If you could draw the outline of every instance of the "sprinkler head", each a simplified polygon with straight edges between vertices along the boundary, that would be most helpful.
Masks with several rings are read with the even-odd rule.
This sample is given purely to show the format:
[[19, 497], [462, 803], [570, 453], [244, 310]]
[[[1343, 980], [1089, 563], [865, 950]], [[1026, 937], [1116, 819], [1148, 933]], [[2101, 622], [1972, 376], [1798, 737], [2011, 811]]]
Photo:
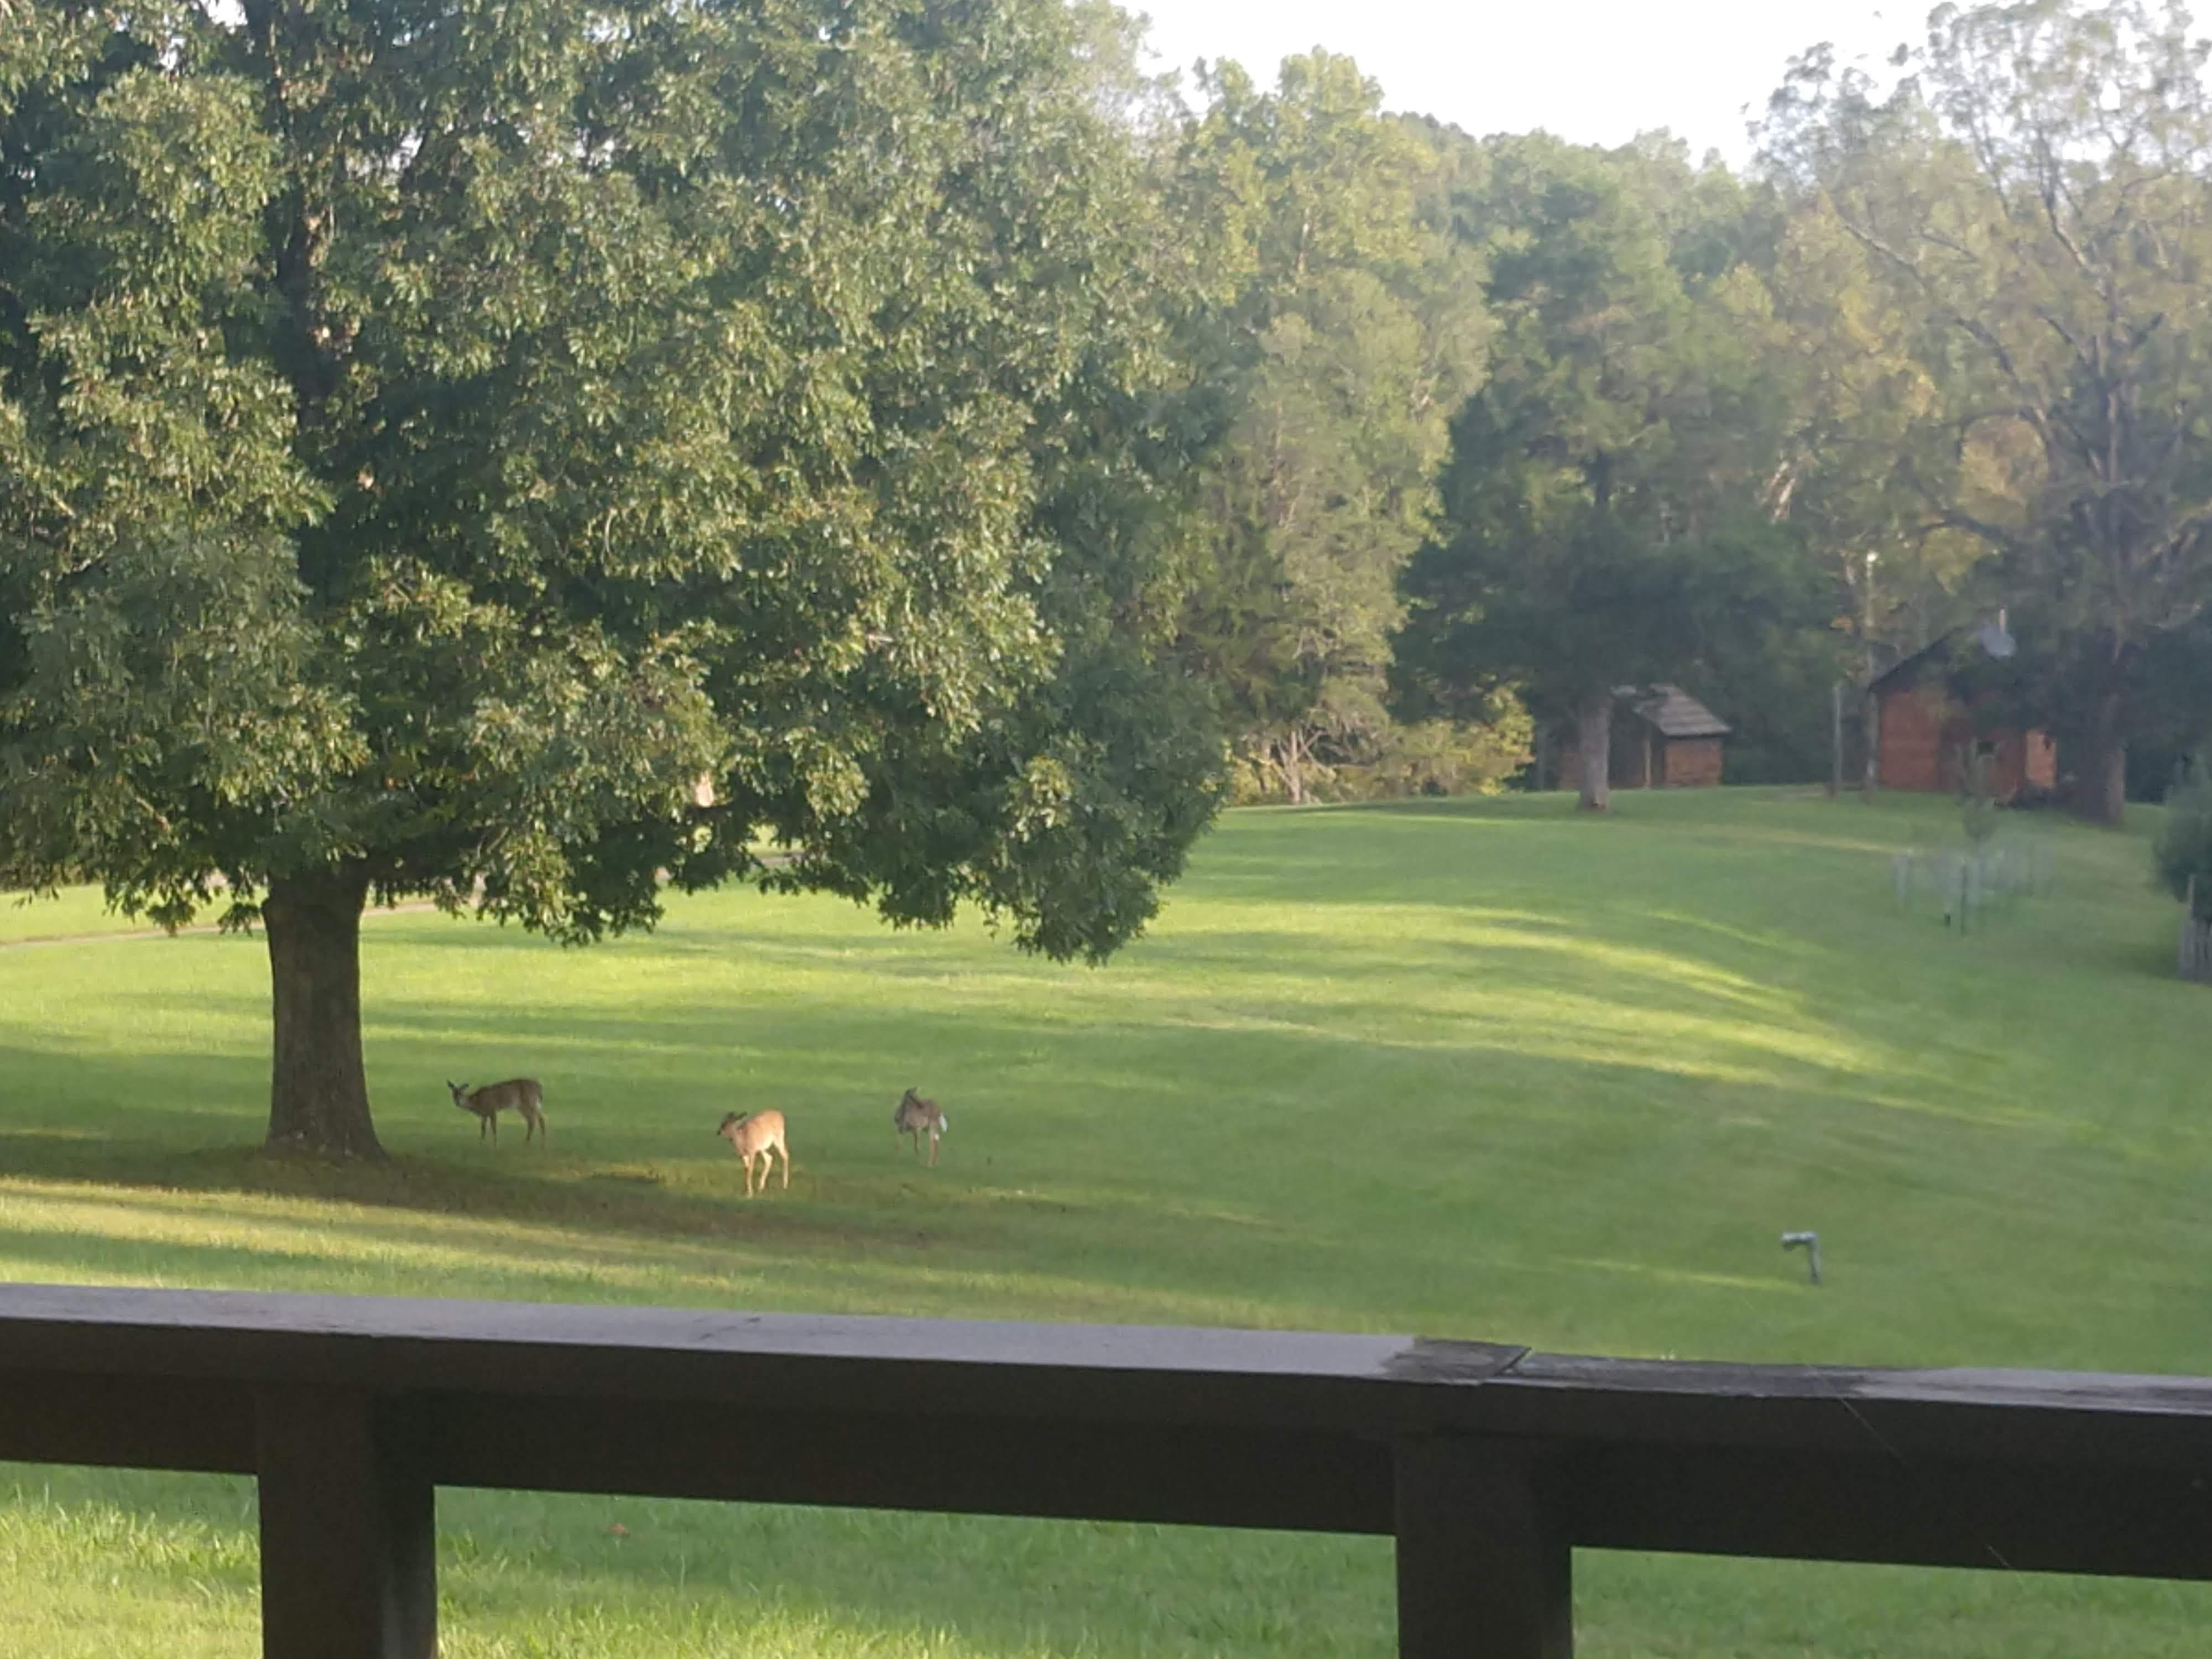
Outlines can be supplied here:
[[1789, 1231], [1781, 1235], [1781, 1243], [1785, 1250], [1799, 1248], [1805, 1249], [1808, 1252], [1810, 1282], [1816, 1286], [1821, 1284], [1819, 1234], [1812, 1231]]

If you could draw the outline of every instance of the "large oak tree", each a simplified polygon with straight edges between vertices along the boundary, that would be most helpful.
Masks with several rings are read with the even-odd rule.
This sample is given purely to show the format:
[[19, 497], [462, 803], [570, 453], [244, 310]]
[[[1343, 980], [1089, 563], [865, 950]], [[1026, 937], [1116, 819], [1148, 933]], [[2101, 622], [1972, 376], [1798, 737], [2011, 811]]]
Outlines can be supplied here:
[[[0, 29], [0, 887], [101, 879], [113, 901], [176, 925], [206, 907], [265, 931], [275, 986], [271, 1146], [378, 1156], [362, 1065], [357, 933], [364, 905], [420, 895], [578, 942], [654, 919], [661, 872], [687, 887], [744, 876], [870, 899], [896, 922], [939, 923], [975, 902], [1052, 956], [1103, 957], [1140, 927], [1210, 815], [1221, 750], [1193, 690], [1156, 665], [1182, 464], [1146, 271], [1163, 243], [1097, 74], [1098, 21], [1052, 0], [252, 0], [41, 1]], [[791, 854], [765, 871], [751, 849], [764, 834]]]

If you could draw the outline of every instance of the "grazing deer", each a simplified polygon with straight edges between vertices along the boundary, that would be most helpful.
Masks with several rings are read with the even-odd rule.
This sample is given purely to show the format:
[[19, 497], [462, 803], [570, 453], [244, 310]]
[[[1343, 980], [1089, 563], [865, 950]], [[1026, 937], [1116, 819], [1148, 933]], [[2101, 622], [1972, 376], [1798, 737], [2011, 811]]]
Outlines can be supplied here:
[[717, 1133], [729, 1141], [744, 1165], [747, 1198], [754, 1195], [754, 1164], [757, 1158], [763, 1161], [759, 1185], [763, 1192], [775, 1165], [775, 1153], [782, 1153], [782, 1187], [788, 1190], [790, 1164], [783, 1115], [775, 1109], [750, 1114], [729, 1113], [718, 1128]]
[[895, 1137], [900, 1134], [912, 1135], [917, 1157], [921, 1155], [921, 1136], [926, 1132], [929, 1140], [928, 1163], [933, 1168], [937, 1160], [939, 1141], [949, 1128], [949, 1118], [934, 1101], [920, 1096], [915, 1089], [908, 1088], [894, 1112]]
[[497, 1138], [496, 1118], [501, 1110], [516, 1109], [526, 1122], [526, 1143], [540, 1132], [550, 1139], [542, 1110], [543, 1091], [539, 1083], [533, 1079], [517, 1079], [473, 1089], [447, 1081], [455, 1107], [475, 1114], [480, 1118], [480, 1141], [488, 1129], [495, 1145]]

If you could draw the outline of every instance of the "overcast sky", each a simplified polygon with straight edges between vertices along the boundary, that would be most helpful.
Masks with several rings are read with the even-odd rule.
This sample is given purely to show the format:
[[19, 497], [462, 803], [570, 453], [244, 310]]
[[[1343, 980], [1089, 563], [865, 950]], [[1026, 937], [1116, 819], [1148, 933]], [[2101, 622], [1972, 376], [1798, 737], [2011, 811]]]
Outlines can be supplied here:
[[1382, 88], [1387, 108], [1430, 113], [1476, 135], [1543, 128], [1571, 141], [1616, 144], [1646, 129], [1665, 126], [1689, 141], [1694, 156], [1715, 147], [1734, 162], [1747, 157], [1746, 106], [1754, 115], [1779, 82], [1789, 58], [1820, 40], [1832, 41], [1844, 58], [1881, 58], [1901, 40], [1921, 40], [1927, 0], [1883, 4], [1875, 0], [1134, 0], [1130, 8], [1149, 14], [1158, 68], [1186, 68], [1196, 58], [1233, 58], [1267, 82], [1282, 58], [1319, 46], [1351, 55]]

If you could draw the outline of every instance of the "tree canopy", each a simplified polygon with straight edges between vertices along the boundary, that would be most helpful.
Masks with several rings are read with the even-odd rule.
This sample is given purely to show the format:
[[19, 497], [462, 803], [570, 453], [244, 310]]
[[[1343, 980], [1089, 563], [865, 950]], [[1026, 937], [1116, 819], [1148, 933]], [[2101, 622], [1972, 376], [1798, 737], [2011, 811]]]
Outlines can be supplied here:
[[1287, 59], [1273, 91], [1261, 90], [1233, 64], [1206, 76], [1205, 111], [1188, 118], [1167, 172], [1203, 278], [1181, 337], [1216, 403], [1222, 434], [1203, 468], [1201, 539], [1186, 613], [1185, 656], [1215, 691], [1246, 761], [1297, 802], [1331, 759], [1372, 762], [1389, 745], [1387, 687], [1402, 567], [1431, 531], [1449, 416], [1480, 379], [1487, 325], [1474, 252], [1432, 215], [1445, 154], [1424, 127], [1382, 115], [1379, 91], [1349, 59], [1323, 52]]
[[1443, 485], [1445, 534], [1424, 550], [1407, 575], [1415, 609], [1401, 649], [1400, 678], [1415, 702], [1446, 706], [1510, 682], [1522, 688], [1539, 711], [1572, 720], [1577, 730], [1583, 805], [1605, 808], [1611, 716], [1617, 688], [1680, 678], [1729, 635], [1795, 623], [1814, 600], [1796, 542], [1781, 529], [1774, 485], [1780, 414], [1759, 349], [1769, 309], [1764, 285], [1729, 240], [1746, 215], [1725, 175], [1695, 175], [1664, 149], [1604, 155], [1542, 137], [1493, 141], [1463, 216], [1483, 239], [1487, 299], [1497, 328], [1486, 381], [1457, 414]]
[[2203, 79], [2208, 50], [2178, 4], [2033, 3], [1939, 9], [1891, 93], [1814, 52], [1777, 96], [1764, 134], [1771, 164], [1808, 219], [1847, 234], [1857, 287], [1887, 321], [1849, 354], [1860, 374], [1881, 360], [1912, 387], [1874, 453], [1890, 465], [1923, 534], [1972, 537], [1988, 555], [1981, 587], [2011, 608], [2027, 646], [2016, 684], [2022, 714], [2057, 729], [2082, 805], [2097, 817], [2118, 818], [2127, 741], [2158, 727], [2172, 706], [2172, 679], [2155, 672], [2166, 638], [2191, 626], [2212, 591], [2212, 459], [2205, 419], [2212, 368], [2206, 264], [2212, 253], [2212, 101]]
[[789, 849], [767, 880], [866, 898], [898, 922], [938, 923], [972, 900], [1049, 954], [1102, 958], [1139, 929], [1211, 814], [1220, 750], [1201, 692], [1161, 662], [1184, 453], [1155, 282], [1163, 239], [1133, 153], [1099, 95], [1096, 19], [1048, 0], [595, 6], [528, 0], [114, 7], [70, 0], [0, 36], [0, 884], [43, 888], [82, 872], [171, 925], [208, 906], [267, 930], [276, 988], [272, 1144], [374, 1154], [360, 1061], [355, 929], [362, 903], [420, 894], [579, 942], [654, 919], [661, 876], [692, 887], [760, 870], [757, 836]]

